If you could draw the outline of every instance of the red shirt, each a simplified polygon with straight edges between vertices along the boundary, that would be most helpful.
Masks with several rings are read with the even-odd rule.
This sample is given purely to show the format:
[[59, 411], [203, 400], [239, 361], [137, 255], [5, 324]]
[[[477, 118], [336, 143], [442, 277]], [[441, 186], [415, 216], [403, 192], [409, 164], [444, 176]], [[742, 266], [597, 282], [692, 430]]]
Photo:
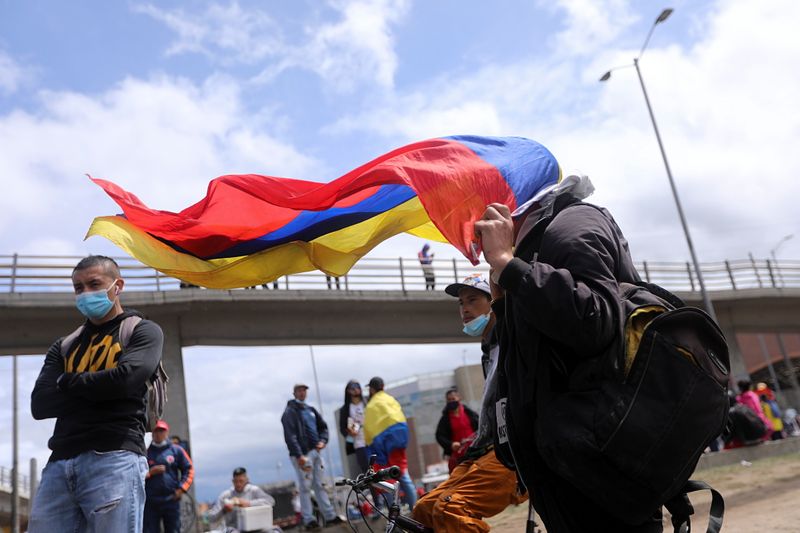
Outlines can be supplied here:
[[458, 409], [454, 412], [449, 410], [449, 418], [452, 434], [452, 442], [459, 442], [473, 435], [474, 433], [471, 422], [462, 404], [459, 404]]

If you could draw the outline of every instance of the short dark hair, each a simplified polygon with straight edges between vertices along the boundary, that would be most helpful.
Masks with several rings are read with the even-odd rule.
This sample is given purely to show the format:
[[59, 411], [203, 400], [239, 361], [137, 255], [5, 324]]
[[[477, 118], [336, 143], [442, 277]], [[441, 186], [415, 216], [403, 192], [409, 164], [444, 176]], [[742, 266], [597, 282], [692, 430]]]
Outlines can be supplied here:
[[737, 384], [741, 392], [749, 391], [751, 389], [751, 385], [752, 385], [751, 381], [746, 379], [742, 379], [744, 380], [739, 380]]
[[372, 378], [369, 382], [368, 386], [376, 390], [377, 391], [382, 391], [384, 388], [384, 383], [383, 379], [377, 376]]
[[115, 260], [109, 257], [101, 255], [90, 255], [80, 260], [78, 264], [74, 268], [72, 272], [73, 276], [78, 271], [84, 270], [96, 266], [101, 266], [106, 274], [113, 278], [117, 278], [121, 277], [120, 270], [118, 265]]
[[233, 477], [235, 477], [241, 475], [246, 475], [247, 473], [246, 469], [243, 467], [238, 467], [233, 470]]
[[447, 398], [451, 393], [455, 393], [460, 395], [459, 391], [457, 387], [452, 387], [448, 389], [445, 394], [445, 398]]

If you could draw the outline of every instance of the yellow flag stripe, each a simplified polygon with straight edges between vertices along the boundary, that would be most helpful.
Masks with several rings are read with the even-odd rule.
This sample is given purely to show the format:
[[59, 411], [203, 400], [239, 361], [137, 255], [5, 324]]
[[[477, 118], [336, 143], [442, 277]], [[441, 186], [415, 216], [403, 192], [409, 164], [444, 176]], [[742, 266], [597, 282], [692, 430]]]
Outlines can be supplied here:
[[98, 235], [108, 239], [141, 262], [167, 275], [204, 287], [220, 289], [240, 288], [268, 282], [287, 274], [319, 270], [334, 276], [344, 275], [362, 257], [379, 243], [399, 233], [406, 232], [431, 240], [447, 242], [430, 221], [418, 198], [414, 198], [394, 208], [362, 222], [325, 235], [310, 242], [297, 241], [281, 245], [253, 254], [239, 257], [205, 260], [179, 252], [141, 230], [122, 217], [99, 217], [94, 220], [86, 236]]

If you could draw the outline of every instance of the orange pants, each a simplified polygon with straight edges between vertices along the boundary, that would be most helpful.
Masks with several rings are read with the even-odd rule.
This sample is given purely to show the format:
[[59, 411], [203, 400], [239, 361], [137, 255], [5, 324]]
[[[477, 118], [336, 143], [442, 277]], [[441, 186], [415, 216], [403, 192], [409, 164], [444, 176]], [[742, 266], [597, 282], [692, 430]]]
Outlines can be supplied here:
[[502, 465], [496, 458], [494, 451], [490, 451], [475, 461], [464, 461], [455, 468], [448, 479], [420, 499], [413, 510], [413, 518], [432, 528], [438, 533], [484, 533], [490, 531], [490, 527], [482, 518], [494, 516], [504, 510], [508, 505], [521, 503], [527, 501], [527, 495], [520, 496], [517, 492], [517, 483], [516, 474]]

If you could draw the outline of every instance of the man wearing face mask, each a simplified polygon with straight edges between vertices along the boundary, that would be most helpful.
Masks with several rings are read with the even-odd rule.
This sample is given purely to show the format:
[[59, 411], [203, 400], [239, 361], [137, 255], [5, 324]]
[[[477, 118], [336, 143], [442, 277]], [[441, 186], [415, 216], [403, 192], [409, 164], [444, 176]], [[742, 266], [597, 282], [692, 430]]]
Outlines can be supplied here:
[[29, 526], [30, 533], [101, 531], [142, 532], [145, 497], [145, 476], [148, 471], [144, 441], [146, 418], [146, 383], [153, 375], [162, 357], [163, 335], [159, 325], [145, 319], [139, 320], [123, 347], [120, 337], [121, 324], [126, 317], [140, 315], [134, 311], [125, 311], [118, 298], [125, 285], [118, 266], [112, 259], [102, 256], [90, 256], [81, 260], [72, 273], [77, 308], [87, 319], [75, 334], [58, 340], [48, 349], [43, 367], [32, 391], [31, 408], [34, 419], [56, 418], [53, 434], [48, 444], [52, 452], [32, 504]]
[[453, 388], [446, 392], [446, 404], [436, 430], [436, 439], [443, 450], [443, 455], [449, 459], [448, 466], [451, 473], [473, 439], [478, 426], [479, 416], [466, 405], [462, 404], [460, 395], [457, 389]]
[[163, 420], [159, 420], [152, 433], [152, 441], [147, 451], [147, 459], [149, 468], [146, 478], [146, 502], [144, 512], [144, 533], [160, 533], [163, 521], [164, 533], [181, 533], [180, 509], [180, 501], [192, 484], [194, 473], [193, 464], [187, 452], [179, 445], [172, 443], [168, 438], [169, 425]]
[[328, 443], [328, 426], [317, 410], [306, 402], [308, 386], [302, 383], [294, 385], [293, 392], [294, 398], [288, 402], [281, 419], [285, 439], [291, 460], [297, 475], [303, 523], [306, 530], [318, 530], [321, 526], [314, 517], [310, 491], [313, 490], [326, 525], [340, 524], [345, 521], [336, 512], [323, 485], [324, 462], [321, 453]]
[[413, 517], [439, 533], [474, 532], [488, 532], [491, 528], [483, 519], [500, 513], [509, 505], [522, 503], [528, 498], [518, 491], [516, 474], [498, 461], [493, 450], [494, 432], [496, 417], [494, 398], [497, 385], [496, 373], [498, 348], [493, 329], [495, 318], [491, 310], [491, 290], [487, 280], [482, 274], [473, 274], [460, 283], [451, 284], [444, 290], [448, 295], [458, 298], [460, 316], [464, 333], [481, 339], [482, 356], [481, 361], [485, 379], [484, 392], [477, 429], [473, 440], [447, 480], [421, 498], [413, 510]]

